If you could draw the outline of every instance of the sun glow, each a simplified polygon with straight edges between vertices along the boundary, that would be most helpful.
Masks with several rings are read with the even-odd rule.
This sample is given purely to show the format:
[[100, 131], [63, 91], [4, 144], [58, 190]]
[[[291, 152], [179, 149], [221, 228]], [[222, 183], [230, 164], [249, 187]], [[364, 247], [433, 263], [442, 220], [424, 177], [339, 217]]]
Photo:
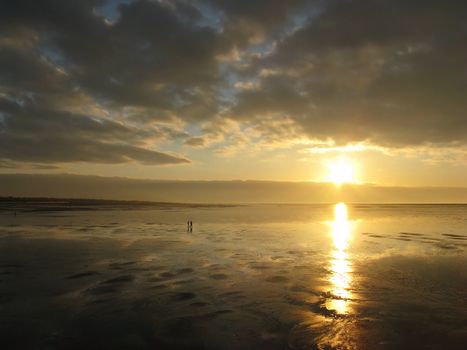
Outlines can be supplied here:
[[328, 182], [332, 182], [337, 185], [341, 185], [345, 183], [356, 183], [357, 181], [355, 175], [355, 168], [353, 164], [348, 160], [344, 158], [339, 159], [334, 161], [327, 164], [328, 172], [326, 179]]

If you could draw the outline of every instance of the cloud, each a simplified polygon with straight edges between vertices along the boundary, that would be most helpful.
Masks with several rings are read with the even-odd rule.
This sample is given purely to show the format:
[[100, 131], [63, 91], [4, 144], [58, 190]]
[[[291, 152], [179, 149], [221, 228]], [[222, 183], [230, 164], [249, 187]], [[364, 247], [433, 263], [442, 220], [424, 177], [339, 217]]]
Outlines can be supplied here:
[[0, 169], [31, 170], [56, 170], [60, 169], [60, 167], [55, 165], [50, 164], [46, 164], [28, 163], [16, 162], [4, 159], [0, 159]]
[[[190, 108], [190, 101], [198, 98], [193, 83], [197, 77], [188, 82], [188, 74], [175, 64], [174, 54], [191, 61], [181, 65], [188, 69], [194, 69], [194, 74], [204, 74], [194, 62], [203, 60], [187, 50], [203, 51], [193, 39], [208, 41], [206, 37], [188, 27], [178, 26], [181, 22], [171, 10], [158, 3], [140, 1], [120, 7], [121, 19], [111, 26], [95, 13], [95, 9], [102, 1], [88, 1], [69, 3], [51, 0], [42, 3], [21, 1], [3, 1], [0, 7], [0, 108], [1, 157], [11, 161], [32, 162], [83, 162], [116, 163], [135, 161], [151, 165], [188, 163], [185, 157], [156, 151], [151, 146], [155, 140], [174, 139], [187, 135], [166, 121], [178, 122], [171, 116], [175, 110], [185, 111]], [[150, 19], [160, 18], [158, 23], [174, 33], [174, 40], [186, 41], [177, 54], [173, 49], [179, 45], [161, 39], [163, 30], [152, 25], [151, 32], [147, 32]], [[140, 106], [139, 112], [128, 119], [120, 112], [134, 105]], [[206, 60], [214, 60], [213, 55], [200, 53]], [[167, 61], [175, 65], [171, 68], [173, 75], [169, 75]], [[146, 52], [138, 52], [138, 43], [145, 47]], [[150, 55], [167, 56], [163, 61]], [[181, 80], [179, 86], [174, 75], [179, 75]], [[131, 24], [139, 19], [139, 25]], [[200, 94], [206, 96], [204, 89]], [[161, 122], [154, 125], [153, 120]]]
[[[134, 1], [130, 3], [121, 4], [118, 9], [120, 16], [115, 23], [109, 24], [100, 16], [96, 14], [96, 7], [103, 1], [87, 1], [71, 3], [51, 0], [40, 4], [34, 1], [18, 0], [20, 1], [6, 1], [3, 7], [5, 26], [25, 26], [39, 39], [34, 50], [51, 59], [65, 71], [74, 85], [84, 88], [93, 95], [110, 103], [126, 105], [156, 107], [162, 110], [183, 109], [210, 95], [211, 84], [217, 80], [217, 68], [215, 64], [215, 56], [221, 50], [222, 44], [214, 30], [198, 26], [191, 20], [182, 17], [178, 6], [172, 7], [162, 2], [150, 1]], [[189, 5], [185, 4], [182, 8], [185, 14]], [[42, 78], [38, 81], [47, 84]]]
[[201, 148], [206, 146], [206, 141], [205, 137], [201, 136], [197, 136], [195, 137], [191, 137], [185, 140], [185, 144], [194, 147], [201, 147]]
[[435, 2], [409, 2], [396, 0], [357, 1], [331, 1], [323, 3], [320, 14], [280, 42], [274, 54], [256, 63], [257, 74], [260, 79], [260, 88], [253, 91], [241, 91], [238, 95], [238, 102], [232, 109], [232, 114], [238, 118], [261, 118], [265, 115], [289, 116], [311, 137], [324, 139], [330, 137], [340, 144], [367, 141], [389, 147], [456, 142], [467, 143], [467, 103], [462, 94], [466, 87], [467, 60], [465, 46], [461, 43], [467, 39], [467, 5], [457, 1]]
[[[391, 149], [443, 148], [450, 144], [467, 147], [467, 101], [464, 96], [467, 89], [467, 3], [454, 0], [438, 1], [368, 0], [354, 1], [256, 0], [248, 1], [214, 0], [184, 1], [107, 1], [103, 0], [61, 1], [5, 0], [0, 3], [0, 155], [5, 161], [38, 163], [89, 162], [117, 163], [135, 161], [147, 164], [175, 164], [188, 162], [186, 157], [154, 150], [161, 142], [185, 144], [195, 150], [231, 155], [244, 148], [264, 150], [320, 140], [332, 140], [336, 148], [359, 142]], [[235, 130], [225, 126], [235, 124]]]
[[101, 119], [96, 119], [87, 116], [38, 108], [33, 102], [26, 102], [22, 105], [0, 98], [0, 104], [7, 113], [0, 125], [0, 157], [9, 160], [25, 162], [55, 163], [74, 162], [119, 163], [135, 161], [150, 165], [189, 163], [189, 160], [183, 157], [160, 152], [143, 147], [146, 135], [143, 130], [134, 129], [111, 120]]

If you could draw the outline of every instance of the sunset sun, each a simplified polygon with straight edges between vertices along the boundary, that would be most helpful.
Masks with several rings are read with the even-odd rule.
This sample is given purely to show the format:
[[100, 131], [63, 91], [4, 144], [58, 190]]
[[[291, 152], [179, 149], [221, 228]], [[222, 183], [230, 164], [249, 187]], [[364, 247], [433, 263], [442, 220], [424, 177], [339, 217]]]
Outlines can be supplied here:
[[327, 172], [326, 181], [334, 183], [336, 185], [341, 185], [345, 183], [356, 183], [357, 181], [355, 173], [355, 167], [353, 163], [347, 159], [341, 158], [336, 160], [328, 162], [327, 165]]

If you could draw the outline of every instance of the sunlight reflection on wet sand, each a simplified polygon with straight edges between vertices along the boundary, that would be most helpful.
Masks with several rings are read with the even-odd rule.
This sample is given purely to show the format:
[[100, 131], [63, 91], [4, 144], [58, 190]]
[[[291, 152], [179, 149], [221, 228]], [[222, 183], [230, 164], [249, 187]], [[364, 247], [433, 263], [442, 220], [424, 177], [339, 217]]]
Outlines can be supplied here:
[[[61, 213], [45, 212], [25, 212], [17, 216], [0, 216], [0, 338], [4, 344], [14, 344], [14, 348], [72, 348], [71, 342], [81, 348], [114, 349], [128, 343], [128, 348], [155, 349], [334, 349], [393, 350], [405, 348], [466, 349], [465, 318], [467, 247], [467, 206], [361, 205], [340, 203], [336, 205], [249, 205], [235, 207], [134, 210], [92, 210]], [[186, 231], [186, 218], [196, 218], [193, 231]]]
[[348, 249], [352, 231], [353, 222], [348, 220], [347, 207], [345, 203], [337, 203], [334, 208], [334, 221], [330, 222], [331, 230], [331, 234], [333, 241], [333, 250], [331, 254], [330, 265], [331, 275], [329, 279], [332, 285], [331, 291], [333, 298], [328, 303], [328, 308], [334, 310], [339, 314], [346, 314], [349, 312], [348, 307], [348, 301], [351, 297], [350, 287], [351, 283], [351, 264], [349, 258]]

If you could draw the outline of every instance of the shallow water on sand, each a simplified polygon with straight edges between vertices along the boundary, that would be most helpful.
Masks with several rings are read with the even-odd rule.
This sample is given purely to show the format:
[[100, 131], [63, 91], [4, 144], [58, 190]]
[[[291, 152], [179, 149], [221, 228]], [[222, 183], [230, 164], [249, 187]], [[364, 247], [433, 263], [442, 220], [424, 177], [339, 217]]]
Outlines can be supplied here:
[[[253, 205], [222, 207], [183, 207], [104, 209], [77, 211], [0, 213], [0, 347], [20, 349], [282, 349], [466, 349], [467, 342], [467, 205], [340, 205]], [[187, 231], [186, 220], [193, 220], [193, 232]]]

